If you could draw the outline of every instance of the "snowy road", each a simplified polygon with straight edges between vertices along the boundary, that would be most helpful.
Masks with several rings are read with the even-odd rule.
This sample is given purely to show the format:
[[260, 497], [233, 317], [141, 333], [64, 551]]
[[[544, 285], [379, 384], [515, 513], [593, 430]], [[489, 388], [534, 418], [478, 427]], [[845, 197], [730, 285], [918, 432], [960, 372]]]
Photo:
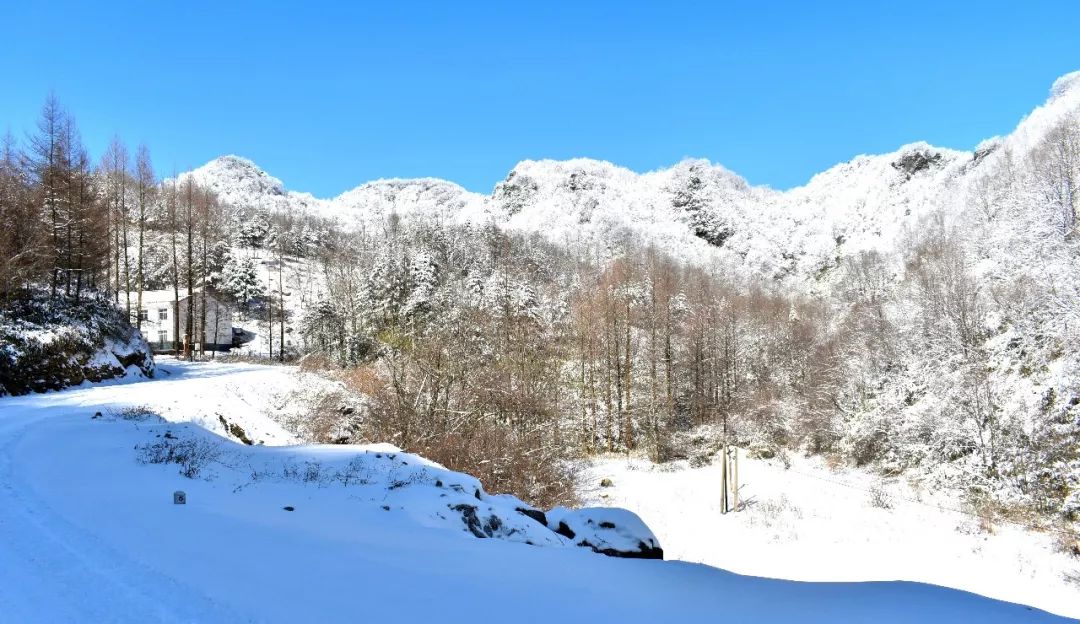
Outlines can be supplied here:
[[[107, 409], [115, 405], [118, 386], [102, 387], [46, 395], [4, 400], [0, 409], [0, 622], [109, 622], [113, 621], [184, 622], [197, 621], [208, 615], [218, 615], [223, 620], [243, 621], [237, 614], [227, 612], [204, 597], [181, 586], [172, 579], [159, 575], [101, 542], [95, 535], [72, 524], [55, 511], [21, 480], [18, 468], [13, 460], [16, 448], [28, 431], [52, 418], [70, 416], [77, 406], [86, 410]], [[103, 399], [99, 404], [93, 400], [98, 395]]]
[[[943, 588], [912, 583], [802, 583], [755, 578], [691, 563], [610, 559], [578, 549], [537, 547], [495, 540], [477, 540], [460, 532], [418, 524], [406, 513], [358, 497], [348, 488], [323, 484], [267, 483], [248, 478], [245, 468], [220, 464], [198, 479], [185, 479], [172, 467], [136, 462], [133, 446], [190, 425], [151, 424], [91, 416], [131, 405], [148, 405], [167, 413], [169, 420], [183, 420], [188, 405], [196, 422], [220, 412], [265, 436], [285, 435], [258, 410], [270, 388], [290, 383], [288, 369], [234, 365], [173, 365], [161, 380], [80, 388], [60, 393], [0, 399], [0, 622], [478, 621], [551, 622], [631, 622], [749, 620], [762, 622], [921, 621], [1046, 622], [1063, 620], [1040, 611]], [[284, 457], [326, 457], [349, 449], [240, 447], [265, 462]], [[189, 505], [172, 506], [170, 493], [177, 488], [189, 492]]]

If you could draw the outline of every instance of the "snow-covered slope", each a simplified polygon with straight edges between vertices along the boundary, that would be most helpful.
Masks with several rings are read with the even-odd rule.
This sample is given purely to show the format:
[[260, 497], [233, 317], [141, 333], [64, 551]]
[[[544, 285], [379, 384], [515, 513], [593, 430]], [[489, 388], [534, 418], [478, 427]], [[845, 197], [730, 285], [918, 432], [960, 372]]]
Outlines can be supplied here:
[[819, 457], [757, 460], [741, 456], [739, 469], [740, 495], [746, 507], [727, 514], [720, 514], [721, 463], [696, 467], [681, 462], [657, 465], [641, 460], [611, 457], [594, 460], [583, 483], [587, 503], [622, 506], [637, 512], [659, 536], [669, 557], [716, 566], [741, 574], [812, 582], [879, 581], [901, 579], [936, 584], [1030, 605], [1080, 619], [1080, 583], [1080, 562], [1059, 549], [1055, 532], [1033, 532], [1007, 522], [991, 522], [970, 514], [952, 492], [942, 492], [914, 480], [881, 477], [861, 469], [830, 470]]
[[[1039, 622], [1061, 621], [1048, 613], [942, 588], [914, 583], [801, 583], [747, 577], [688, 562], [613, 559], [567, 545], [559, 535], [521, 513], [513, 524], [481, 523], [479, 531], [548, 540], [548, 547], [525, 544], [526, 539], [480, 539], [451, 507], [469, 504], [482, 519], [485, 509], [514, 505], [513, 499], [480, 493], [476, 481], [386, 447], [251, 447], [227, 442], [193, 424], [159, 420], [123, 408], [184, 398], [213, 405], [222, 386], [260, 372], [246, 365], [166, 365], [174, 374], [156, 381], [98, 386], [51, 394], [0, 399], [0, 613], [6, 621], [216, 622], [381, 621], [649, 622], [714, 620], [720, 615], [759, 622], [924, 621]], [[255, 426], [259, 411], [236, 404], [227, 416]], [[593, 516], [597, 525], [637, 519], [625, 513]], [[590, 524], [579, 513], [555, 515], [577, 529]], [[172, 503], [176, 490], [186, 493], [186, 505]]]
[[487, 196], [469, 192], [455, 184], [437, 179], [383, 180], [364, 184], [335, 198], [323, 200], [291, 191], [247, 160], [233, 156], [219, 158], [190, 173], [234, 205], [271, 210], [293, 209], [335, 219], [347, 227], [359, 227], [395, 214], [404, 217], [428, 216], [443, 222], [492, 222], [512, 230], [539, 233], [557, 243], [582, 242], [617, 248], [628, 234], [682, 259], [698, 263], [726, 262], [752, 274], [779, 279], [789, 277], [821, 279], [845, 256], [867, 250], [890, 252], [925, 217], [940, 211], [955, 216], [972, 186], [1006, 157], [1022, 160], [1057, 121], [1080, 108], [1080, 71], [1060, 78], [1053, 86], [1049, 100], [1023, 120], [1011, 135], [986, 141], [973, 152], [957, 151], [914, 142], [888, 154], [855, 157], [813, 177], [806, 185], [783, 192], [753, 186], [727, 169], [703, 160], [686, 160], [666, 169], [640, 174], [607, 162], [588, 159], [522, 161]]

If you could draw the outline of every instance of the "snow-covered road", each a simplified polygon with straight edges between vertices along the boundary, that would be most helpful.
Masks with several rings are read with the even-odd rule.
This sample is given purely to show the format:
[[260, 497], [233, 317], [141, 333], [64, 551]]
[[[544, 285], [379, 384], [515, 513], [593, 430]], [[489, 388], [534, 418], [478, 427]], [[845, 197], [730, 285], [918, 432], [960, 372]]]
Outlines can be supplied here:
[[[124, 621], [163, 622], [194, 622], [212, 614], [224, 621], [243, 621], [239, 614], [231, 613], [199, 593], [191, 591], [173, 579], [157, 573], [104, 543], [91, 531], [73, 524], [41, 498], [24, 480], [15, 460], [17, 448], [27, 433], [55, 418], [73, 417], [124, 404], [119, 397], [133, 397], [147, 386], [105, 385], [59, 393], [4, 399], [0, 404], [0, 622], [101, 622]], [[63, 453], [67, 442], [58, 440], [55, 452]]]
[[[477, 540], [461, 530], [421, 523], [405, 510], [361, 494], [371, 491], [323, 483], [279, 482], [258, 479], [247, 465], [231, 465], [224, 459], [194, 480], [181, 477], [174, 466], [140, 464], [132, 447], [167, 434], [206, 435], [182, 420], [203, 421], [219, 412], [273, 442], [288, 437], [260, 409], [273, 389], [293, 382], [288, 368], [238, 365], [169, 364], [159, 380], [84, 387], [58, 393], [0, 399], [0, 622], [476, 621], [569, 622], [755, 621], [764, 622], [1062, 621], [1044, 612], [949, 589], [913, 583], [804, 583], [755, 578], [692, 563], [611, 559], [576, 548], [539, 547], [493, 539]], [[273, 462], [323, 459], [361, 451], [338, 447], [236, 448], [265, 466]], [[109, 418], [110, 412], [130, 405], [150, 405], [174, 423]], [[188, 492], [188, 505], [172, 505], [171, 493], [178, 488]]]

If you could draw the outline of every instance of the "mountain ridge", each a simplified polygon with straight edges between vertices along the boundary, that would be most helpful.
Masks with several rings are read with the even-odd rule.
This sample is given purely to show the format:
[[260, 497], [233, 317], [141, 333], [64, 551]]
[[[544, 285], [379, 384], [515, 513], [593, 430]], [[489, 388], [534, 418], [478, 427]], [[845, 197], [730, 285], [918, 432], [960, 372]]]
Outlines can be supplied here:
[[1026, 158], [1057, 122], [1080, 108], [1080, 71], [1056, 79], [1047, 100], [1024, 117], [1008, 135], [987, 139], [970, 151], [942, 148], [918, 140], [883, 154], [861, 154], [813, 175], [805, 184], [785, 190], [752, 184], [735, 172], [706, 159], [687, 158], [667, 167], [641, 173], [603, 159], [523, 159], [487, 194], [472, 192], [452, 181], [436, 178], [387, 178], [366, 182], [329, 199], [293, 190], [246, 158], [226, 154], [182, 176], [193, 176], [229, 203], [268, 210], [305, 212], [354, 228], [394, 214], [404, 217], [434, 218], [447, 223], [493, 223], [508, 230], [536, 233], [561, 244], [597, 244], [606, 249], [616, 248], [627, 233], [646, 244], [656, 245], [679, 260], [703, 265], [717, 263], [782, 281], [794, 275], [805, 280], [827, 274], [843, 257], [862, 252], [890, 252], [922, 220], [939, 211], [955, 217], [979, 180], [1000, 165], [1003, 158]]

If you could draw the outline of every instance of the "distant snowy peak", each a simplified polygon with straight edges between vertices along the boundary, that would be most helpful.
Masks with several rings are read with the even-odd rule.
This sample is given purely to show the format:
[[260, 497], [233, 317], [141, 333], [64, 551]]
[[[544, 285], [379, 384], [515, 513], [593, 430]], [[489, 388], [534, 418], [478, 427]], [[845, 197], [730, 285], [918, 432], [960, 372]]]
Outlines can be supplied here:
[[1050, 95], [1050, 100], [1055, 100], [1080, 91], [1080, 71], [1075, 71], [1066, 74], [1058, 78], [1052, 85]]
[[616, 253], [621, 241], [636, 239], [655, 246], [686, 262], [709, 262], [719, 255], [741, 263], [737, 253], [729, 249], [719, 251], [745, 222], [762, 204], [777, 193], [768, 189], [751, 187], [745, 180], [724, 168], [704, 160], [686, 160], [668, 168], [641, 174], [605, 161], [586, 159], [573, 159], [568, 161], [530, 160], [521, 162], [495, 187], [489, 202], [489, 214], [506, 228], [526, 232], [537, 232], [556, 242], [582, 242], [595, 244]]
[[221, 201], [229, 205], [240, 208], [274, 211], [302, 211], [317, 212], [321, 210], [323, 202], [309, 194], [287, 191], [281, 180], [270, 175], [248, 159], [233, 155], [227, 155], [215, 159], [196, 169], [177, 176], [182, 181], [189, 177], [213, 191]]
[[189, 175], [200, 183], [208, 186], [220, 196], [232, 195], [238, 197], [283, 197], [286, 193], [284, 185], [280, 180], [268, 174], [248, 159], [233, 155], [227, 155], [214, 159], [194, 170], [180, 176], [182, 178]]
[[995, 162], [1006, 154], [1014, 158], [1027, 156], [1052, 129], [1071, 116], [1080, 116], [1080, 71], [1075, 71], [1058, 78], [1052, 85], [1048, 99], [1021, 120], [1013, 132], [999, 140], [997, 146], [1005, 149], [995, 151], [992, 158], [988, 158], [986, 162]]
[[324, 203], [325, 214], [346, 221], [363, 221], [385, 217], [391, 214], [406, 216], [422, 214], [453, 221], [463, 220], [470, 215], [478, 217], [483, 213], [485, 196], [470, 192], [457, 184], [436, 178], [421, 178], [417, 179], [385, 179], [366, 183]]

